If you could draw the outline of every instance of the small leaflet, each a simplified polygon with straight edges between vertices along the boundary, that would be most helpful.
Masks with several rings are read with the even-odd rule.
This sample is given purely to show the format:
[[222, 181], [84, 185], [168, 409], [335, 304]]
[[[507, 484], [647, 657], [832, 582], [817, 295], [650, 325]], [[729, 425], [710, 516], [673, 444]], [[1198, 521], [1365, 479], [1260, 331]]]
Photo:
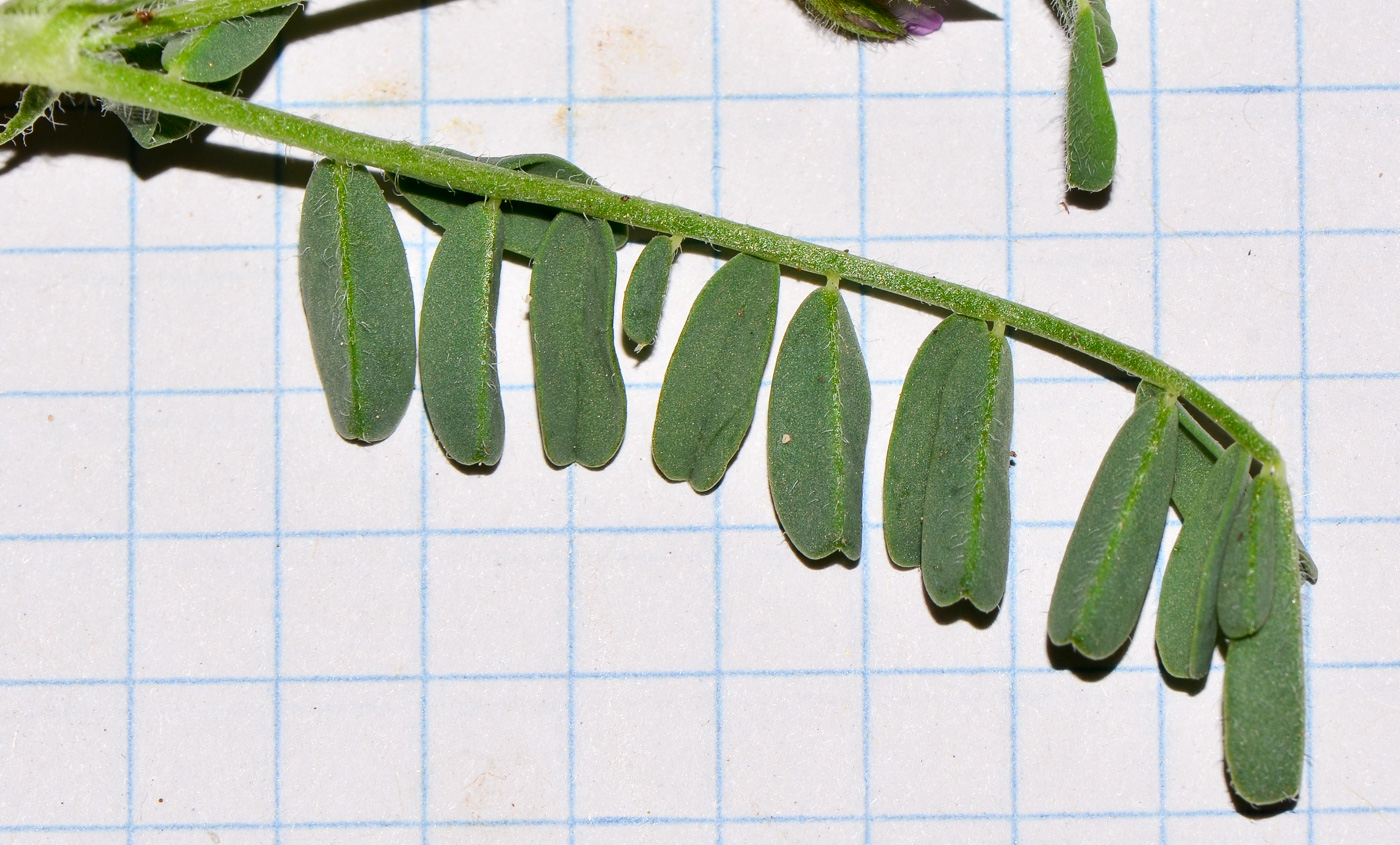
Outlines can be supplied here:
[[1092, 659], [1108, 658], [1126, 642], [1137, 622], [1149, 588], [1165, 525], [1177, 455], [1178, 420], [1176, 398], [1163, 394], [1139, 405], [1117, 434], [1095, 476], [1066, 549], [1052, 597], [1048, 620], [1049, 638], [1056, 645], [1072, 644], [1080, 653]]
[[1293, 543], [1291, 516], [1285, 513], [1287, 492], [1280, 493], [1278, 474], [1265, 472], [1256, 480], [1247, 503], [1235, 514], [1222, 566], [1217, 608], [1220, 629], [1230, 640], [1251, 636], [1264, 625], [1269, 615], [1274, 592], [1272, 582], [1279, 568], [1277, 559], [1284, 558], [1297, 564], [1298, 556]]
[[16, 112], [0, 131], [0, 144], [5, 144], [28, 132], [39, 119], [43, 118], [58, 100], [59, 93], [43, 86], [29, 85], [23, 91]]
[[644, 248], [635, 263], [626, 288], [623, 307], [623, 330], [626, 337], [640, 349], [653, 344], [656, 339], [662, 308], [678, 246], [677, 240], [663, 234], [652, 238]]
[[926, 339], [914, 357], [905, 378], [895, 416], [886, 459], [883, 502], [883, 529], [888, 552], [895, 565], [908, 568], [920, 567], [922, 557], [924, 508], [928, 483], [929, 469], [943, 391], [948, 375], [961, 350], [978, 342], [987, 333], [985, 321], [954, 314], [943, 320]]
[[389, 436], [402, 418], [413, 392], [416, 355], [413, 300], [406, 253], [387, 203], [375, 179], [364, 168], [322, 159], [315, 164], [303, 201], [300, 232], [299, 275], [302, 299], [314, 355], [333, 423], [341, 438], [374, 443]]
[[1067, 97], [1066, 140], [1066, 178], [1070, 187], [1092, 192], [1104, 190], [1112, 181], [1116, 161], [1117, 131], [1104, 77], [1094, 11], [1088, 0], [1077, 0], [1078, 5], [1071, 34], [1071, 50]]
[[273, 43], [298, 6], [293, 4], [227, 20], [176, 35], [165, 44], [161, 58], [162, 66], [171, 76], [195, 83], [210, 83], [222, 81], [240, 73], [260, 58]]
[[[1251, 637], [1230, 641], [1226, 650], [1223, 711], [1225, 755], [1231, 784], [1238, 797], [1255, 806], [1267, 806], [1293, 798], [1299, 794], [1303, 763], [1306, 701], [1299, 569], [1291, 555], [1276, 555], [1271, 562], [1276, 567], [1272, 583], [1272, 609], [1267, 624]], [[1291, 537], [1291, 517], [1284, 532]]]
[[562, 211], [555, 217], [535, 259], [531, 282], [530, 324], [535, 373], [535, 393], [544, 448], [550, 462], [561, 467], [575, 462], [587, 467], [600, 467], [612, 459], [622, 443], [626, 418], [626, 396], [614, 344], [614, 304], [616, 280], [616, 256], [607, 222]]
[[502, 258], [501, 214], [495, 203], [481, 202], [468, 207], [455, 227], [447, 230], [435, 251], [425, 284], [419, 330], [419, 368], [423, 399], [431, 427], [446, 454], [459, 464], [494, 466], [500, 459], [504, 443], [504, 416], [497, 366], [495, 323]]
[[786, 330], [775, 365], [768, 416], [768, 455], [770, 491], [781, 526], [796, 549], [808, 559], [820, 559], [839, 551], [854, 561], [860, 557], [864, 456], [868, 434], [871, 394], [868, 374], [850, 316], [837, 287], [833, 283], [810, 294], [799, 307]]
[[1013, 411], [1013, 380], [1010, 349], [1001, 328], [988, 332], [983, 325], [981, 336], [962, 350], [949, 373], [942, 395], [930, 463], [923, 522], [921, 562], [924, 587], [935, 604], [945, 607], [965, 598], [981, 611], [990, 612], [998, 606], [1004, 593], [1009, 554], [1010, 526], [1009, 454]]
[[[1177, 460], [1172, 492], [1172, 502], [1184, 522], [1188, 520], [1197, 508], [1207, 476], [1225, 450], [1196, 420], [1179, 401], [1178, 403], [1178, 421], [1181, 430], [1178, 435]], [[1137, 387], [1136, 400], [1138, 404], [1155, 400], [1162, 392], [1161, 388], [1143, 380]]]
[[[1163, 668], [1176, 678], [1204, 679], [1209, 670], [1217, 634], [1216, 607], [1221, 565], [1229, 542], [1231, 525], [1251, 489], [1250, 455], [1237, 444], [1231, 446], [1212, 467], [1199, 494], [1198, 504], [1184, 523], [1171, 554], [1161, 585], [1156, 628], [1156, 646]], [[1182, 476], [1178, 465], [1178, 482]]]
[[[504, 250], [528, 259], [534, 259], [556, 213], [555, 209], [530, 203], [506, 202], [502, 205], [503, 216]], [[412, 179], [404, 178], [399, 180], [398, 188], [407, 200], [420, 212], [445, 230], [453, 227], [455, 221], [470, 204], [479, 201], [481, 197]], [[535, 175], [592, 185], [599, 184], [575, 165], [562, 158], [548, 154], [525, 154], [502, 157], [474, 157], [448, 148], [431, 146], [432, 151], [504, 168], [521, 170]], [[628, 226], [614, 222], [611, 226], [614, 246], [619, 250], [628, 240]]]
[[[718, 484], [742, 444], [753, 421], [762, 376], [771, 350], [777, 314], [779, 271], [777, 264], [741, 254], [724, 265], [707, 283], [695, 301], [669, 363], [659, 398], [652, 448], [653, 459], [661, 473], [673, 481], [687, 480], [697, 492], [705, 492]], [[658, 238], [667, 252], [669, 262], [669, 238]]]

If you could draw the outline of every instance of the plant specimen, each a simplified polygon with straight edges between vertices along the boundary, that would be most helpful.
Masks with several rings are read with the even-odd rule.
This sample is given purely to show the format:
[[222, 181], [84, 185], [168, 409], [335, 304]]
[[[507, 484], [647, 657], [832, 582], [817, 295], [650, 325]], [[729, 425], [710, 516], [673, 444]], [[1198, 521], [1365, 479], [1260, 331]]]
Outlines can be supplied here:
[[[919, 569], [932, 602], [995, 609], [1005, 593], [1010, 525], [1008, 465], [1014, 382], [1009, 334], [1038, 337], [1099, 360], [1140, 380], [1137, 404], [1101, 464], [1064, 555], [1049, 614], [1049, 639], [1095, 659], [1111, 656], [1128, 642], [1147, 597], [1170, 506], [1184, 521], [1164, 577], [1156, 635], [1164, 670], [1182, 678], [1203, 678], [1218, 637], [1226, 638], [1224, 742], [1232, 786], [1251, 805], [1271, 805], [1296, 796], [1301, 778], [1304, 708], [1300, 589], [1312, 563], [1297, 541], [1282, 457], [1248, 421], [1182, 371], [1111, 338], [1006, 299], [754, 227], [610, 190], [567, 161], [547, 154], [487, 158], [364, 135], [248, 102], [235, 96], [239, 74], [270, 46], [295, 9], [278, 0], [201, 0], [170, 4], [12, 0], [0, 7], [0, 82], [29, 86], [2, 137], [16, 138], [66, 94], [99, 98], [148, 148], [185, 137], [202, 123], [222, 126], [321, 155], [308, 184], [301, 217], [299, 275], [307, 324], [332, 423], [343, 439], [372, 444], [392, 435], [418, 384], [433, 432], [445, 454], [458, 464], [492, 466], [502, 459], [505, 418], [497, 372], [495, 326], [504, 254], [532, 261], [530, 324], [536, 400], [545, 455], [554, 466], [609, 464], [623, 441], [628, 405], [615, 345], [616, 250], [636, 234], [648, 238], [624, 294], [622, 332], [638, 347], [654, 343], [673, 261], [686, 241], [706, 244], [732, 255], [695, 300], [667, 369], [652, 440], [653, 462], [666, 477], [705, 492], [720, 483], [754, 420], [764, 367], [774, 347], [780, 268], [825, 280], [804, 301], [780, 338], [768, 410], [768, 481], [777, 518], [793, 546], [805, 557], [861, 557], [862, 493], [871, 398], [869, 376], [840, 285], [862, 285], [950, 312], [915, 355], [900, 400], [883, 483], [886, 551], [898, 566]], [[1069, 185], [1099, 191], [1111, 181], [1116, 140], [1101, 67], [1117, 50], [1102, 2], [1055, 3], [1072, 37], [1066, 160]], [[405, 250], [371, 167], [381, 172], [442, 232], [416, 316]], [[934, 27], [920, 6], [822, 0], [811, 6], [839, 26], [873, 38]]]

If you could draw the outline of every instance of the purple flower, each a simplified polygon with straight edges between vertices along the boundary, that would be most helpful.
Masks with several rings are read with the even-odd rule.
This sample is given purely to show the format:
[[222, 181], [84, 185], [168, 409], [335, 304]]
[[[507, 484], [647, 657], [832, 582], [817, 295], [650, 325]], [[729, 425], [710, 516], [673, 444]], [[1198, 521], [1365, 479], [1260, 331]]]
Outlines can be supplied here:
[[924, 36], [940, 29], [944, 19], [939, 13], [928, 7], [909, 2], [905, 0], [891, 0], [888, 4], [890, 9], [903, 25], [908, 34], [914, 36]]

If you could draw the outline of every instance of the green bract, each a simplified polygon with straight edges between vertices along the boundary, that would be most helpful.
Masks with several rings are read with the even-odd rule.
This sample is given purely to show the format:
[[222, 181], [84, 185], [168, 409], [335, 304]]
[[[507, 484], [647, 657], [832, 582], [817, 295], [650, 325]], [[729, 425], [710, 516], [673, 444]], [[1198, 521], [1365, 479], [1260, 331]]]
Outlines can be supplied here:
[[324, 160], [316, 163], [303, 200], [300, 235], [299, 272], [302, 299], [316, 362], [335, 429], [344, 439], [373, 442], [384, 439], [396, 428], [408, 405], [414, 386], [415, 352], [413, 299], [405, 250], [384, 197], [375, 179], [360, 167]]
[[809, 294], [788, 324], [776, 363], [770, 398], [767, 436], [770, 490], [779, 521], [792, 544], [806, 557], [820, 559], [839, 551], [852, 560], [860, 557], [864, 458], [870, 414], [870, 384], [850, 315], [835, 284]]
[[495, 323], [502, 256], [502, 216], [496, 203], [479, 202], [471, 206], [444, 235], [435, 252], [424, 289], [419, 335], [419, 363], [423, 400], [434, 433], [446, 454], [462, 465], [495, 465], [500, 459], [504, 442], [504, 416], [497, 369]]
[[616, 259], [611, 235], [606, 221], [588, 220], [571, 213], [561, 213], [554, 219], [536, 257], [531, 280], [530, 324], [535, 370], [535, 393], [544, 448], [549, 461], [561, 467], [576, 462], [587, 467], [598, 467], [610, 461], [620, 447], [625, 429], [626, 395], [613, 342]]
[[777, 313], [779, 266], [742, 254], [724, 265], [705, 286], [693, 306], [669, 364], [659, 398], [651, 453], [658, 469], [669, 479], [688, 481], [696, 491], [705, 492], [718, 484], [744, 439], [753, 420], [762, 375], [771, 349]]
[[1126, 642], [1136, 624], [1150, 584], [1164, 530], [1176, 461], [1177, 409], [1176, 398], [1162, 394], [1139, 405], [1115, 437], [1096, 474], [1068, 544], [1052, 596], [1048, 624], [1050, 641], [1057, 645], [1070, 644], [1083, 655], [1095, 660], [1109, 657]]

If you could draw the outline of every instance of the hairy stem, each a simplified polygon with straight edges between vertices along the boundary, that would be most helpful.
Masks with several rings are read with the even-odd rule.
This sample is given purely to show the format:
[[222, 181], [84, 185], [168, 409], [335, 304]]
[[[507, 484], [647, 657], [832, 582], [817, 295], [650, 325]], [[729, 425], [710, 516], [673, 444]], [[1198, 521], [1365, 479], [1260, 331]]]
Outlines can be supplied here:
[[[1186, 374], [1147, 353], [1044, 312], [973, 289], [769, 231], [674, 206], [616, 193], [605, 188], [551, 179], [444, 154], [409, 143], [374, 137], [268, 108], [127, 65], [69, 53], [47, 61], [8, 62], [12, 77], [0, 81], [34, 83], [190, 118], [282, 143], [333, 159], [374, 167], [396, 176], [408, 177], [499, 200], [527, 201], [691, 239], [767, 259], [821, 278], [837, 277], [951, 311], [997, 323], [1083, 353], [1176, 394], [1210, 418], [1266, 466], [1281, 471], [1282, 461], [1277, 449], [1240, 414]], [[218, 0], [247, 6], [252, 0]]]

